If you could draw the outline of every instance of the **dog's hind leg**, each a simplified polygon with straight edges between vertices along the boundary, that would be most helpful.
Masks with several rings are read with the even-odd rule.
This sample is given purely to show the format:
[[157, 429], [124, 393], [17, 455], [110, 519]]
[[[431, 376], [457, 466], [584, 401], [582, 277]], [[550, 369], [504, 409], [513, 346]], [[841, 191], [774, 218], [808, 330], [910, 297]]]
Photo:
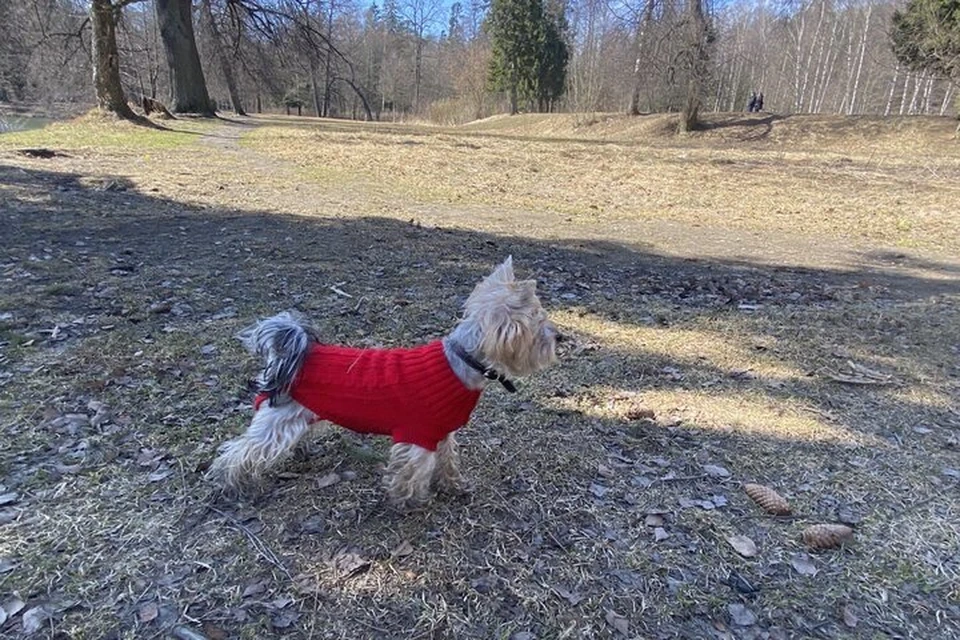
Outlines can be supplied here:
[[431, 488], [437, 463], [437, 454], [422, 447], [407, 443], [396, 443], [391, 447], [389, 460], [384, 481], [391, 501], [395, 506], [401, 509], [415, 508], [427, 502], [431, 494]]
[[273, 408], [265, 404], [257, 410], [249, 427], [243, 435], [224, 444], [209, 471], [209, 475], [221, 481], [226, 487], [235, 489], [250, 481], [257, 479], [292, 453], [297, 444], [310, 427], [316, 416], [311, 411], [292, 401]]

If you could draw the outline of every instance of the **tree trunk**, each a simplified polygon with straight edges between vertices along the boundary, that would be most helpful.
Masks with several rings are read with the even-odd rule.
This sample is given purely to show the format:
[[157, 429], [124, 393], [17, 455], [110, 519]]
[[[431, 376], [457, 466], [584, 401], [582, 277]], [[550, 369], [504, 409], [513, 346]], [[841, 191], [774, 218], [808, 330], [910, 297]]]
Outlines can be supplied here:
[[[328, 103], [328, 97], [326, 91], [321, 99], [315, 62], [312, 53], [308, 55], [309, 63], [310, 78], [312, 91], [311, 91], [314, 107], [317, 117], [324, 117], [327, 115], [326, 111]], [[327, 90], [330, 88], [328, 84]]]
[[945, 116], [947, 113], [950, 104], [954, 89], [953, 85], [948, 83], [946, 88], [939, 112], [939, 116]]
[[[801, 93], [805, 100], [808, 95], [810, 96], [807, 111], [813, 113], [814, 97], [816, 86], [810, 87], [811, 71], [816, 71], [813, 68], [815, 51], [817, 44], [822, 42], [821, 35], [824, 18], [825, 8], [825, 2], [821, 0], [820, 7], [820, 12], [817, 25], [810, 48], [810, 51], [805, 64], [805, 70]], [[808, 88], [812, 89], [808, 92]]]
[[905, 76], [903, 91], [901, 95], [901, 99], [899, 113], [901, 116], [905, 114], [907, 103], [907, 94], [909, 86], [910, 81], [913, 76], [909, 71]]
[[933, 76], [929, 76], [927, 80], [926, 86], [924, 87], [923, 102], [924, 103], [923, 112], [925, 115], [929, 115], [931, 108], [931, 99], [934, 80]]
[[413, 109], [415, 114], [419, 114], [420, 101], [421, 97], [422, 73], [422, 57], [424, 40], [422, 34], [418, 32], [415, 51], [415, 89]]
[[214, 115], [214, 109], [208, 94], [194, 35], [192, 16], [192, 0], [156, 0], [156, 10], [161, 37], [163, 41], [170, 73], [171, 97], [171, 108], [176, 113], [198, 113], [206, 115]]
[[645, 45], [647, 28], [650, 23], [655, 5], [655, 0], [647, 0], [643, 17], [640, 21], [638, 25], [636, 37], [636, 55], [633, 73], [633, 87], [628, 112], [631, 115], [640, 115], [640, 92], [643, 79], [642, 68], [642, 64], [646, 51]]
[[126, 101], [121, 82], [119, 66], [119, 57], [116, 36], [116, 21], [119, 10], [113, 6], [111, 0], [93, 0], [91, 7], [91, 20], [93, 27], [92, 52], [93, 64], [93, 79], [99, 108], [116, 114], [124, 118], [131, 119], [136, 117]]
[[924, 78], [923, 73], [919, 76], [914, 76], [914, 89], [909, 108], [908, 115], [915, 115], [917, 112], [917, 101], [922, 82]]
[[680, 116], [679, 133], [685, 133], [695, 130], [699, 125], [699, 114], [702, 86], [706, 80], [707, 64], [707, 23], [703, 8], [703, 0], [687, 0], [689, 23], [688, 50], [689, 62], [689, 75], [685, 102], [683, 110]]
[[323, 117], [330, 117], [330, 111], [332, 82], [332, 48], [331, 46], [333, 35], [334, 2], [332, 0], [329, 4], [326, 39], [327, 45], [327, 50], [325, 58], [324, 85], [323, 104]]
[[204, 11], [210, 33], [227, 87], [234, 111], [237, 115], [245, 116], [246, 112], [243, 108], [232, 65], [219, 32], [209, 0], [204, 0], [201, 6]]
[[898, 82], [900, 67], [898, 62], [894, 69], [894, 73], [890, 83], [889, 92], [884, 113], [885, 117], [890, 115], [892, 108], [894, 95]]
[[852, 115], [855, 111], [864, 59], [868, 33], [872, 9], [872, 6], [868, 6], [865, 21], [864, 30], [862, 34], [859, 59], [856, 72], [852, 95], [849, 106], [848, 114]]

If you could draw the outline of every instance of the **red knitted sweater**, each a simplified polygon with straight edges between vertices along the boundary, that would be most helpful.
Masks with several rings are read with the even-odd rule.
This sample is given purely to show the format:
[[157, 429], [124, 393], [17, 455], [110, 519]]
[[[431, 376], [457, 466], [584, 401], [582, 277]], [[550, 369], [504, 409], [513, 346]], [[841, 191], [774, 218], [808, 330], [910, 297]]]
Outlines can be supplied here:
[[[390, 435], [395, 443], [411, 443], [433, 451], [446, 436], [466, 424], [481, 395], [481, 391], [468, 389], [453, 372], [445, 356], [442, 342], [438, 341], [416, 348], [378, 349], [363, 349], [313, 344], [291, 391], [292, 398], [318, 416], [317, 420], [326, 420], [356, 432]], [[257, 408], [268, 398], [260, 394], [254, 403]]]

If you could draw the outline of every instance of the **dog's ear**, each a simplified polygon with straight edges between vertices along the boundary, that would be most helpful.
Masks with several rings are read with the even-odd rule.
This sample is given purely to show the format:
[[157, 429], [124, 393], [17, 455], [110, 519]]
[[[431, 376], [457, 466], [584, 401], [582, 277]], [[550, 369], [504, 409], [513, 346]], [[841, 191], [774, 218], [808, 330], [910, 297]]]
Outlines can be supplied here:
[[508, 256], [506, 260], [493, 271], [484, 281], [491, 283], [505, 284], [513, 282], [515, 278], [513, 269], [512, 256]]

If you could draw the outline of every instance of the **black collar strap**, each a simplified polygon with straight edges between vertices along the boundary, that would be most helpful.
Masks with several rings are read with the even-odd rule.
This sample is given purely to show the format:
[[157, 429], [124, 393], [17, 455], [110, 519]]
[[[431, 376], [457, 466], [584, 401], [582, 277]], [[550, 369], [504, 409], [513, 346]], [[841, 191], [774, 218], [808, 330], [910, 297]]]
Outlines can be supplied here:
[[499, 382], [509, 393], [515, 393], [517, 389], [513, 382], [503, 374], [488, 366], [485, 366], [469, 354], [458, 342], [451, 340], [449, 344], [454, 353], [467, 365], [481, 374], [486, 379]]

